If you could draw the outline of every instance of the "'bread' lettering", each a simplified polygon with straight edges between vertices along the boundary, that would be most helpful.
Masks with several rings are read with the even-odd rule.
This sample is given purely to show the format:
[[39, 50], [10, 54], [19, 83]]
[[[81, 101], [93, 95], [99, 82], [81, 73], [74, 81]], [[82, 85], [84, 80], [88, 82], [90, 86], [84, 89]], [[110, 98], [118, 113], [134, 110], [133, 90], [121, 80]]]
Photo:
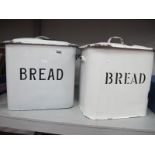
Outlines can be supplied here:
[[143, 73], [123, 73], [115, 72], [117, 73], [106, 72], [105, 77], [105, 84], [143, 84], [146, 80], [146, 75]]
[[50, 69], [42, 68], [37, 69], [35, 68], [30, 68], [28, 69], [24, 68], [20, 68], [20, 80], [62, 80], [62, 79], [64, 75], [64, 74], [63, 70], [59, 68], [55, 69], [51, 68]]

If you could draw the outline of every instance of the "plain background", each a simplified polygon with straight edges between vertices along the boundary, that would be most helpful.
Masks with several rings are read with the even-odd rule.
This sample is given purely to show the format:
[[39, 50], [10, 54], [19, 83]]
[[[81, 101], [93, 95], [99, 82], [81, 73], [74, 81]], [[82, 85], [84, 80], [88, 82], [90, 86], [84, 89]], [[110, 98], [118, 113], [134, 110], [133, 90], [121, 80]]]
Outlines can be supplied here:
[[79, 44], [83, 44], [102, 41], [107, 41], [108, 38], [112, 36], [120, 36], [125, 39], [125, 43], [130, 44], [138, 44], [146, 46], [150, 46], [155, 47], [155, 20], [105, 20], [107, 19], [93, 20], [94, 19], [88, 20], [85, 19], [81, 20], [60, 20], [62, 19], [54, 20], [18, 20], [2, 20], [1, 18], [0, 23], [0, 41], [16, 38], [21, 37], [34, 37], [39, 35], [43, 35], [51, 37], [52, 39], [63, 40]]

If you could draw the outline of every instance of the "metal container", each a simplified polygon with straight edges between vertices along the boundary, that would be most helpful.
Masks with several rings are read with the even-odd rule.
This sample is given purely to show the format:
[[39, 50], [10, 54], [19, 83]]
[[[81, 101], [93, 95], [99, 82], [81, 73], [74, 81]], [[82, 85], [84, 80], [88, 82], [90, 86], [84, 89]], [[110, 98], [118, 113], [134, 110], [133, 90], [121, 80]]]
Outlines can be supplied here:
[[[81, 47], [82, 51], [81, 60], [81, 68], [80, 91], [80, 108], [84, 115], [92, 119], [109, 119], [126, 118], [140, 116], [145, 116], [147, 107], [148, 99], [148, 94], [150, 86], [151, 77], [153, 64], [153, 58], [154, 54], [153, 49], [141, 46], [135, 45], [130, 46], [125, 44], [123, 39], [119, 37], [112, 37], [107, 42], [103, 42], [85, 45]], [[117, 40], [121, 43], [112, 43], [113, 40]]]
[[67, 42], [59, 41], [49, 40], [45, 37], [40, 37], [36, 38], [20, 38], [14, 39], [10, 41], [5, 41], [6, 55], [6, 62], [7, 84], [7, 90], [8, 108], [11, 110], [22, 110], [45, 109], [51, 109], [68, 108], [73, 106], [74, 100], [73, 102], [74, 96], [74, 83], [75, 65], [76, 45]]

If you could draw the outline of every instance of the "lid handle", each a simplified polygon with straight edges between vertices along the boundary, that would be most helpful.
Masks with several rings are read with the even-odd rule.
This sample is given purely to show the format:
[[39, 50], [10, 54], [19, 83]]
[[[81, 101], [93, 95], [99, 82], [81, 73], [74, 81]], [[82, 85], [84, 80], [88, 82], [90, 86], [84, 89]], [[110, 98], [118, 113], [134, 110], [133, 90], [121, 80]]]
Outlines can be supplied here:
[[50, 40], [50, 38], [45, 36], [38, 36], [34, 38], [36, 38], [46, 40]]
[[118, 36], [112, 36], [114, 37], [110, 37], [108, 40], [108, 43], [112, 43], [112, 40], [116, 39], [114, 40], [119, 40], [120, 42], [120, 44], [124, 44], [124, 39]]

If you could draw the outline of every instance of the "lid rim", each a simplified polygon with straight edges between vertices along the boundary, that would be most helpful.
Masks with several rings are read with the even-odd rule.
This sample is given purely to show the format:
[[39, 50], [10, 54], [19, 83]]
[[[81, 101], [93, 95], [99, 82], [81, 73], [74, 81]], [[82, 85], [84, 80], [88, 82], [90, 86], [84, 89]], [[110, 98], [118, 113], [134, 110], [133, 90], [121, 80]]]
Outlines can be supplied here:
[[155, 49], [154, 48], [146, 49], [130, 48], [121, 48], [117, 47], [105, 46], [106, 47], [98, 46], [92, 46], [94, 47], [89, 46], [87, 47], [83, 47], [85, 48], [78, 47], [83, 50], [90, 48], [98, 48], [102, 49], [100, 48], [111, 49], [115, 49], [128, 50], [133, 50], [146, 51], [150, 51], [155, 52]]
[[71, 47], [77, 47], [79, 46], [75, 44], [63, 45], [59, 44], [61, 45], [51, 44], [42, 44], [28, 43], [19, 43], [21, 42], [16, 43], [10, 42], [6, 42], [8, 43], [1, 43], [6, 45], [7, 44], [12, 44], [25, 45], [36, 45], [49, 46], [58, 46]]
[[63, 41], [52, 40], [48, 40], [37, 38], [18, 38], [10, 40], [6, 41], [3, 41], [2, 44], [19, 44], [34, 45], [45, 45], [49, 46], [47, 45], [52, 46], [67, 46], [78, 47], [78, 45]]
[[152, 51], [154, 51], [154, 49], [150, 47], [141, 46], [137, 45], [134, 45], [130, 46], [125, 44], [121, 45], [123, 44], [114, 43], [100, 42], [99, 43], [87, 44], [79, 47], [80, 49], [91, 48], [107, 48], [120, 49], [124, 49], [137, 50]]
[[[154, 51], [153, 48], [143, 46], [137, 45], [128, 45], [124, 43], [124, 39], [121, 37], [117, 36], [113, 36], [109, 38], [107, 42], [101, 42], [89, 44], [87, 44], [79, 47], [81, 48], [84, 49], [82, 48], [95, 47], [106, 47], [113, 48], [126, 49], [137, 50], [141, 50]], [[112, 40], [115, 39], [119, 40], [120, 43], [113, 43]]]

